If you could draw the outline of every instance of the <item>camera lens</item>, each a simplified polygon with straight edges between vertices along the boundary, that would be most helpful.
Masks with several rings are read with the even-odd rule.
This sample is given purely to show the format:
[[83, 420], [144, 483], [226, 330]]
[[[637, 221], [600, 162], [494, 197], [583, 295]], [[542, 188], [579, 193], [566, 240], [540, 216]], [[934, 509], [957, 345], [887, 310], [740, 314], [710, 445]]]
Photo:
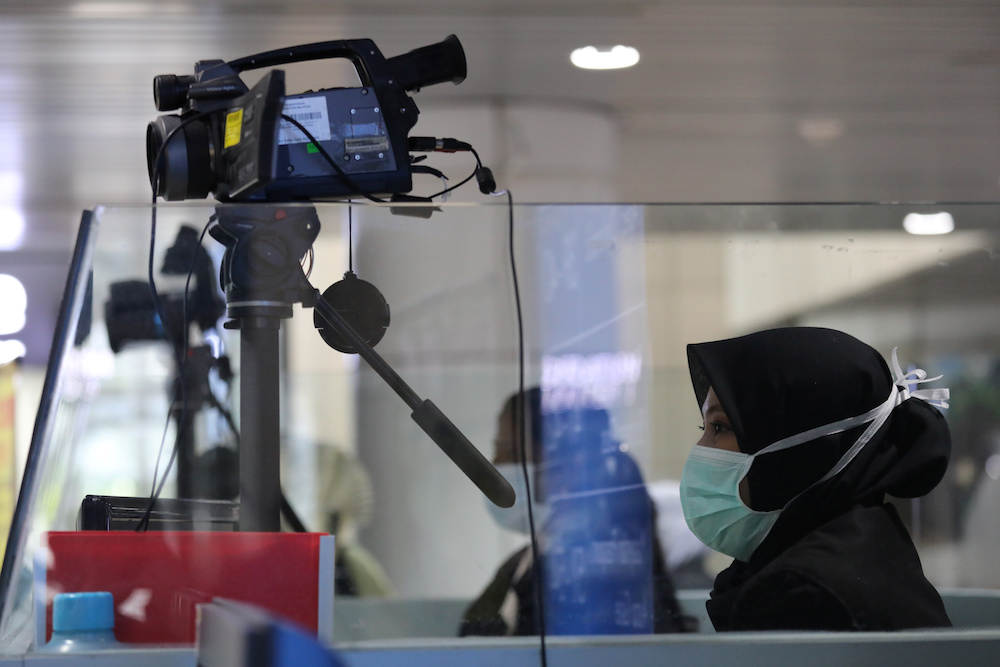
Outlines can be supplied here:
[[181, 76], [167, 74], [154, 77], [154, 101], [156, 109], [160, 111], [171, 111], [181, 108], [187, 101], [187, 94], [190, 87], [195, 81], [195, 77], [189, 75]]
[[203, 119], [195, 119], [183, 123], [180, 116], [168, 115], [159, 117], [147, 126], [146, 144], [147, 166], [151, 183], [155, 188], [156, 194], [169, 201], [205, 198], [216, 187], [211, 158], [210, 129]]
[[461, 83], [466, 78], [467, 68], [464, 50], [456, 35], [450, 35], [441, 42], [416, 49], [405, 54], [388, 59], [387, 63], [395, 74], [399, 83], [408, 91], [417, 91], [422, 87], [450, 81], [456, 84]]

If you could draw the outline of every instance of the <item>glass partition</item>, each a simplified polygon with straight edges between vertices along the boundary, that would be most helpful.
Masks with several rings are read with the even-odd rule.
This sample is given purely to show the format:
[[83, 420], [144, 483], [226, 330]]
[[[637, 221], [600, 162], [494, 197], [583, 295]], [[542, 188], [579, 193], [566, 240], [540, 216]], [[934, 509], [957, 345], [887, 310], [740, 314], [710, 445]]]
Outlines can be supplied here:
[[[89, 216], [50, 369], [48, 403], [39, 412], [26, 479], [4, 566], [2, 652], [22, 655], [49, 636], [52, 597], [97, 571], [137, 563], [135, 577], [171, 581], [116, 600], [117, 627], [193, 622], [192, 609], [205, 595], [313, 588], [306, 623], [337, 644], [416, 637], [527, 633], [620, 634], [713, 630], [703, 605], [714, 578], [732, 560], [703, 546], [687, 528], [680, 508], [679, 478], [702, 421], [689, 376], [686, 345], [784, 325], [837, 328], [944, 379], [951, 392], [952, 458], [946, 477], [927, 497], [894, 502], [920, 553], [927, 579], [945, 592], [1000, 590], [1000, 567], [991, 556], [1000, 531], [1000, 296], [1000, 205], [507, 205], [502, 198], [488, 205], [392, 206], [350, 203], [305, 205], [100, 207]], [[522, 505], [500, 510], [477, 487], [491, 484], [485, 460], [535, 494], [530, 519]], [[317, 292], [360, 332], [389, 371], [379, 370], [315, 306]], [[334, 534], [334, 545], [313, 538], [238, 543], [254, 521], [272, 522], [286, 533]], [[526, 548], [531, 522], [543, 557], [542, 616], [524, 574], [538, 571]], [[199, 555], [204, 572], [176, 571], [156, 551]], [[442, 437], [439, 417], [421, 429], [419, 406], [428, 399], [455, 428]], [[954, 223], [950, 233], [914, 234], [903, 227], [947, 219]], [[185, 633], [168, 634], [134, 635], [185, 644]], [[523, 388], [528, 390], [511, 418], [504, 405]], [[969, 624], [1000, 624], [1000, 614], [981, 613]], [[233, 552], [268, 554], [262, 565]], [[169, 595], [163, 610], [148, 596]]]

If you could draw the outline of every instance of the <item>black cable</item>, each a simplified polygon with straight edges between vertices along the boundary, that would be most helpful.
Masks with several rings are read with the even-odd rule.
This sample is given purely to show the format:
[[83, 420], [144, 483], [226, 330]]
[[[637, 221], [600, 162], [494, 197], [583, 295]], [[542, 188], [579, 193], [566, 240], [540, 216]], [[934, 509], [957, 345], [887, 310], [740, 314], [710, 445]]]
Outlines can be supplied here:
[[[147, 279], [149, 284], [151, 297], [156, 315], [160, 317], [161, 323], [165, 322], [163, 306], [156, 288], [154, 267], [157, 218], [156, 201], [157, 197], [156, 193], [159, 177], [159, 161], [162, 156], [158, 154], [152, 182], [153, 198], [151, 212], [150, 241], [148, 256]], [[172, 409], [172, 404], [168, 408], [168, 415], [161, 438], [153, 474], [152, 486], [150, 492], [150, 504], [136, 528], [137, 532], [144, 531], [148, 522], [148, 517], [155, 503], [156, 485], [162, 453], [168, 430], [170, 421], [169, 415]]]
[[[303, 133], [306, 137], [316, 148], [324, 159], [337, 173], [351, 190], [357, 194], [375, 203], [388, 203], [387, 201], [374, 196], [366, 192], [356, 184], [337, 162], [333, 159], [320, 143], [300, 122], [289, 116], [282, 114], [281, 118], [292, 124]], [[462, 142], [455, 142], [462, 146], [459, 150], [471, 152], [476, 159], [477, 167], [469, 176], [456, 184], [429, 196], [429, 200], [451, 192], [472, 180], [483, 166], [479, 155], [472, 146]]]
[[239, 431], [231, 412], [224, 406], [212, 392], [208, 392], [207, 397], [209, 405], [218, 411], [235, 437], [238, 445], [239, 443]]
[[[512, 194], [508, 188], [505, 192], [508, 200], [508, 227], [509, 257], [514, 295], [517, 326], [518, 350], [518, 394], [522, 408], [517, 412], [520, 437], [519, 444], [522, 473], [526, 486], [530, 541], [536, 575], [533, 581], [537, 621], [540, 640], [540, 659], [542, 667], [547, 667], [547, 658], [543, 559], [539, 546], [534, 515], [534, 507], [532, 483], [527, 465], [527, 427], [526, 414], [528, 405], [525, 399], [525, 353], [523, 312], [515, 258], [514, 229], [514, 205]], [[533, 443], [535, 447], [542, 443]]]
[[288, 523], [294, 532], [301, 533], [309, 532], [298, 516], [282, 490], [280, 493], [280, 510], [282, 515]]
[[467, 177], [461, 181], [436, 193], [429, 196], [430, 199], [438, 197], [451, 192], [471, 181], [483, 166], [479, 154], [471, 147], [465, 150], [472, 153], [476, 160], [477, 166], [475, 170]]
[[[160, 180], [167, 147], [170, 141], [187, 126], [205, 117], [207, 113], [196, 113], [183, 121], [166, 134], [154, 158], [151, 179], [152, 198], [151, 209], [150, 242], [147, 267], [147, 276], [154, 308], [164, 328], [165, 335], [169, 336], [170, 332], [165, 311], [156, 286], [154, 266], [157, 222], [157, 201]], [[177, 453], [177, 446], [176, 442], [158, 487], [157, 479], [170, 418], [176, 397], [171, 402], [155, 465], [149, 503], [136, 528], [136, 532], [145, 532], [152, 513]], [[185, 379], [186, 369], [186, 351], [188, 337], [186, 318], [188, 290], [195, 265], [195, 253], [189, 267], [182, 306], [185, 327], [182, 339], [183, 347], [174, 346], [178, 375], [181, 408], [181, 422], [187, 408]], [[204, 229], [199, 239], [200, 246], [206, 231], [215, 219], [214, 214]]]
[[[294, 532], [304, 533], [309, 531], [301, 520], [282, 489], [280, 492], [280, 512]], [[217, 410], [223, 417], [235, 438], [238, 449], [240, 444], [240, 433], [231, 412], [223, 405], [213, 393], [209, 392], [208, 397], [209, 404]]]
[[[364, 197], [370, 201], [377, 203], [391, 203], [386, 200], [376, 197], [365, 191], [353, 181], [343, 169], [329, 154], [311, 132], [295, 119], [282, 113], [281, 118], [293, 125], [303, 133], [324, 159], [337, 173], [348, 187], [356, 194]], [[459, 150], [471, 152], [476, 159], [477, 167], [470, 175], [454, 185], [428, 196], [430, 200], [451, 192], [464, 185], [476, 177], [483, 165], [477, 151], [465, 142], [454, 142], [462, 147], [450, 152]]]
[[[159, 177], [158, 158], [157, 166], [154, 170], [153, 187], [153, 203], [151, 211], [151, 225], [147, 272], [151, 296], [154, 308], [161, 321], [165, 323], [165, 313], [155, 285], [155, 273], [154, 269], [156, 230], [157, 221], [156, 216], [156, 191]], [[150, 500], [145, 512], [136, 527], [136, 532], [143, 532], [147, 529], [149, 520], [157, 497], [157, 479], [164, 446], [169, 426], [172, 409], [172, 402], [168, 409], [168, 416], [164, 427], [153, 473], [153, 479], [150, 491]]]
[[351, 179], [350, 177], [330, 155], [323, 147], [320, 141], [315, 138], [300, 122], [289, 116], [282, 114], [281, 119], [290, 123], [300, 130], [317, 150], [325, 160], [337, 173], [348, 187], [356, 194], [362, 196], [375, 203], [388, 203], [387, 201], [374, 196], [366, 192]]
[[[177, 383], [180, 395], [180, 414], [177, 422], [182, 424], [188, 407], [186, 392], [187, 357], [186, 352], [189, 341], [189, 328], [187, 322], [187, 309], [191, 280], [197, 263], [198, 255], [194, 251], [189, 264], [182, 303], [182, 314], [183, 330], [180, 346], [174, 345], [177, 368]], [[152, 487], [149, 502], [136, 528], [136, 532], [144, 532], [148, 527], [152, 512], [164, 486], [178, 452], [179, 443], [176, 439], [158, 487], [159, 467], [170, 419], [174, 409], [174, 401], [172, 400], [154, 468]], [[154, 184], [154, 200], [152, 212], [151, 241], [148, 265], [148, 277], [156, 311], [163, 323], [165, 335], [169, 336], [170, 331], [160, 299], [155, 286], [154, 257], [155, 253], [156, 189]], [[206, 233], [217, 218], [213, 214], [203, 229], [198, 239], [198, 247], [201, 247]], [[159, 159], [158, 155], [154, 182], [158, 181]]]
[[[147, 268], [148, 281], [154, 308], [164, 326], [165, 333], [169, 334], [165, 311], [156, 286], [154, 266], [157, 222], [157, 202], [159, 185], [166, 148], [169, 143], [179, 132], [192, 123], [208, 115], [204, 113], [197, 113], [181, 122], [166, 135], [157, 152], [153, 162], [153, 171], [151, 177], [152, 200], [151, 207], [150, 241]], [[180, 354], [179, 363], [183, 361], [184, 354]], [[194, 262], [192, 262], [191, 271], [194, 267]], [[155, 485], [155, 472], [154, 474], [154, 489]]]
[[[165, 155], [164, 148], [177, 131], [184, 127], [188, 123], [183, 123], [168, 134], [156, 155], [151, 180], [152, 197], [150, 227], [150, 239], [147, 268], [147, 277], [154, 309], [162, 324], [166, 322], [164, 310], [155, 283], [155, 272], [154, 268], [157, 219], [157, 194], [159, 183], [162, 160]], [[172, 405], [168, 407], [168, 415], [161, 438], [153, 474], [152, 486], [150, 492], [150, 500], [144, 513], [136, 527], [136, 532], [143, 532], [147, 529], [149, 520], [157, 497], [157, 480], [159, 467], [168, 430]]]

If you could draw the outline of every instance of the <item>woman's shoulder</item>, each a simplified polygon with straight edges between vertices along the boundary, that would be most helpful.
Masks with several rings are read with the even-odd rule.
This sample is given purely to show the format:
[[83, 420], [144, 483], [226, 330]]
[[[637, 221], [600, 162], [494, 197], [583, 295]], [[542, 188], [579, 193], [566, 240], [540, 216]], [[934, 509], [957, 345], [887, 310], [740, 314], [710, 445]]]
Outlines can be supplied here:
[[849, 606], [822, 582], [793, 569], [776, 569], [760, 573], [747, 582], [740, 593], [731, 613], [729, 630], [848, 630], [855, 629], [853, 617]]
[[897, 581], [905, 581], [909, 586], [913, 577], [924, 580], [919, 557], [911, 539], [894, 508], [889, 504], [868, 507], [859, 507], [837, 517], [814, 529], [790, 546], [759, 571], [762, 579], [791, 573], [822, 586], [846, 599], [852, 591], [858, 590], [867, 597], [868, 592], [884, 587], [894, 588]]
[[868, 507], [857, 507], [811, 530], [772, 561], [765, 569], [783, 570], [790, 569], [811, 576], [826, 578], [841, 573], [852, 581], [860, 574], [864, 579], [867, 572], [872, 576], [885, 569], [894, 571], [903, 566], [906, 572], [913, 568], [922, 574], [917, 553], [909, 534], [893, 505], [884, 504]]
[[859, 629], [880, 630], [949, 625], [938, 592], [924, 577], [918, 554], [895, 510], [888, 505], [856, 509], [813, 530], [761, 569], [743, 585], [734, 617], [767, 614], [785, 624], [774, 628]]

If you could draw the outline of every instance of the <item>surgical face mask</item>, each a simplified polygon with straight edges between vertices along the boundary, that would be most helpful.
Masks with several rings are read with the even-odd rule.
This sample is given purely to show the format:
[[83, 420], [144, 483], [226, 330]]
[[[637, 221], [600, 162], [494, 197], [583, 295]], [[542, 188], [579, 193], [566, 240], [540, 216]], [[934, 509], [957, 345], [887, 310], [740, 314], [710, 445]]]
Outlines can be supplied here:
[[745, 562], [768, 534], [779, 516], [781, 509], [767, 512], [756, 511], [746, 506], [740, 496], [740, 483], [751, 467], [755, 457], [747, 454], [695, 445], [684, 467], [680, 485], [681, 503], [686, 522], [697, 538], [712, 549]]
[[849, 464], [882, 426], [895, 406], [910, 397], [926, 400], [946, 409], [949, 389], [910, 390], [913, 385], [938, 379], [927, 379], [924, 370], [916, 369], [904, 375], [900, 369], [894, 348], [891, 360], [897, 377], [886, 401], [867, 413], [822, 426], [779, 440], [751, 455], [695, 445], [683, 470], [680, 489], [682, 507], [686, 522], [696, 537], [712, 549], [746, 562], [768, 535], [784, 508], [768, 511], [755, 511], [742, 502], [739, 491], [740, 483], [747, 475], [757, 457], [797, 446], [865, 424], [870, 424], [833, 468], [808, 488], [813, 487], [835, 476]]
[[[494, 465], [496, 469], [512, 486], [516, 494], [515, 503], [511, 508], [501, 508], [486, 499], [486, 507], [493, 518], [502, 528], [527, 535], [530, 531], [527, 502], [528, 494], [522, 467], [520, 463], [503, 463]], [[549, 508], [545, 503], [534, 502], [532, 506], [536, 528], [543, 526], [549, 515]], [[537, 495], [537, 491], [534, 487], [536, 476], [536, 465], [528, 462], [527, 467], [529, 479], [532, 480], [532, 489]]]

